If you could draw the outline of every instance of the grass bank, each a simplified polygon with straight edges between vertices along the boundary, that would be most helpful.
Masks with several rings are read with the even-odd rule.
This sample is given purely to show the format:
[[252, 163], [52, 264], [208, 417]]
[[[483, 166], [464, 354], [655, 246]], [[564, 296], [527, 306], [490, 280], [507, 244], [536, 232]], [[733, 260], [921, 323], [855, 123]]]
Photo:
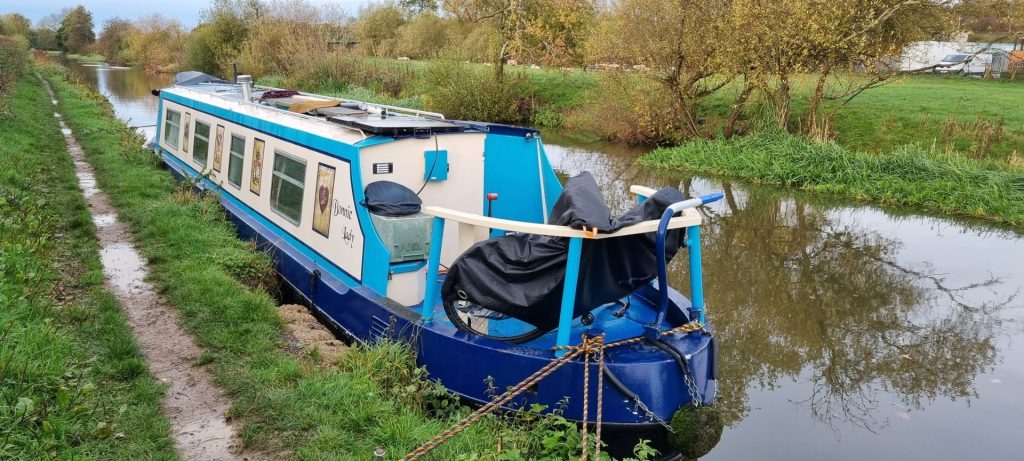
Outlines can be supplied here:
[[106, 57], [100, 54], [96, 53], [89, 53], [83, 54], [69, 53], [64, 56], [69, 59], [76, 61], [88, 63], [102, 63], [107, 61]]
[[834, 142], [816, 143], [784, 134], [755, 134], [729, 141], [695, 141], [677, 147], [657, 149], [641, 158], [640, 164], [647, 167], [680, 170], [739, 178], [758, 183], [788, 186], [815, 192], [833, 193], [890, 205], [912, 206], [954, 215], [973, 217], [1024, 226], [1024, 168], [1007, 166], [994, 162], [982, 162], [955, 155], [946, 155], [915, 146], [902, 147], [883, 155], [850, 150]]
[[95, 460], [124, 459], [176, 459], [168, 422], [159, 410], [163, 388], [151, 378], [116, 298], [104, 289], [94, 225], [77, 184], [71, 160], [42, 83], [31, 75], [18, 79], [0, 115], [0, 341], [0, 459], [72, 459]]
[[[58, 92], [62, 110], [96, 171], [97, 179], [131, 227], [142, 251], [152, 266], [152, 281], [160, 288], [168, 303], [182, 311], [184, 324], [205, 351], [200, 361], [208, 365], [216, 380], [234, 400], [230, 416], [242, 422], [241, 435], [245, 444], [265, 451], [285, 453], [299, 459], [368, 459], [377, 445], [385, 448], [390, 459], [399, 457], [435, 435], [466, 413], [417, 366], [409, 348], [400, 344], [382, 344], [355, 348], [343, 354], [335, 365], [320, 363], [317, 354], [298, 357], [287, 353], [284, 331], [273, 300], [259, 285], [267, 277], [267, 258], [245, 242], [238, 240], [220, 205], [210, 197], [197, 197], [178, 185], [148, 150], [121, 142], [129, 131], [113, 114], [100, 95], [79, 84], [68, 83], [59, 68], [49, 68], [46, 74]], [[432, 459], [565, 459], [575, 455], [580, 446], [577, 428], [560, 418], [523, 413], [485, 419], [435, 452]]]

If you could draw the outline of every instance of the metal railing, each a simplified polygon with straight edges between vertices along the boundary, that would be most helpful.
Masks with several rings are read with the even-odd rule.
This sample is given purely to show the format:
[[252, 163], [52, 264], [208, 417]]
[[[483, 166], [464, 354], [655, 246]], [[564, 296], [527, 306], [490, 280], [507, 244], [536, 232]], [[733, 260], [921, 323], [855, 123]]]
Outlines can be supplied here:
[[[695, 320], [703, 322], [704, 312], [699, 231], [703, 219], [694, 207], [722, 198], [720, 193], [675, 203], [669, 207], [661, 219], [641, 222], [621, 229], [614, 233], [600, 234], [563, 226], [516, 221], [490, 217], [439, 207], [427, 206], [422, 211], [434, 217], [430, 249], [427, 264], [427, 279], [421, 316], [423, 322], [428, 323], [433, 320], [435, 306], [439, 292], [437, 284], [446, 219], [459, 223], [460, 254], [474, 242], [461, 234], [476, 235], [474, 228], [480, 227], [501, 232], [512, 232], [569, 238], [568, 255], [556, 337], [556, 347], [567, 346], [569, 342], [580, 270], [580, 260], [583, 239], [606, 239], [659, 231], [661, 254], [659, 272], [659, 285], [663, 299], [658, 308], [657, 320], [650, 327], [660, 330], [667, 308], [667, 281], [664, 266], [664, 235], [669, 229], [686, 228], [692, 291], [691, 300], [694, 313], [700, 318]], [[641, 202], [654, 193], [653, 189], [632, 185], [631, 190]], [[556, 354], [565, 352], [560, 350]]]

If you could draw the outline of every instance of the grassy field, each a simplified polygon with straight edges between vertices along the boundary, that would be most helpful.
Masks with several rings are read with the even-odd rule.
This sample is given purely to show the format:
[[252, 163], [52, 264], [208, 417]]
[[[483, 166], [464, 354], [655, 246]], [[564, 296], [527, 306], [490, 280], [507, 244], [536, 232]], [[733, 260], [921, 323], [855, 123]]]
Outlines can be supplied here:
[[103, 288], [103, 276], [91, 217], [79, 190], [73, 166], [42, 83], [30, 75], [18, 82], [4, 109], [0, 113], [0, 307], [0, 459], [71, 459], [94, 460], [127, 459], [176, 459], [168, 423], [160, 411], [161, 386], [151, 378], [116, 299]]
[[[127, 128], [114, 117], [99, 95], [82, 86], [65, 82], [59, 69], [49, 68], [46, 74], [60, 95], [61, 108], [95, 168], [99, 182], [131, 227], [152, 267], [152, 279], [172, 306], [182, 310], [185, 327], [195, 335], [205, 352], [200, 362], [208, 364], [217, 381], [235, 401], [230, 416], [243, 424], [241, 434], [246, 445], [300, 459], [368, 459], [376, 446], [385, 447], [389, 458], [398, 458], [467, 413], [417, 367], [410, 349], [400, 344], [381, 344], [354, 348], [342, 355], [337, 364], [323, 364], [316, 355], [297, 357], [287, 352], [284, 331], [273, 300], [262, 287], [270, 275], [266, 257], [238, 239], [218, 203], [210, 197], [198, 197], [176, 183], [149, 150], [122, 145]], [[443, 446], [431, 459], [471, 460], [484, 459], [565, 459], [577, 454], [580, 438], [575, 426], [560, 418], [521, 414], [487, 418]]]
[[728, 141], [716, 140], [691, 142], [678, 147], [658, 149], [641, 158], [640, 164], [646, 167], [672, 169], [740, 178], [754, 182], [799, 188], [810, 191], [833, 193], [886, 204], [918, 207], [950, 214], [991, 220], [1024, 226], [1024, 169], [1007, 167], [995, 162], [982, 162], [955, 155], [938, 154], [916, 146], [905, 146], [883, 155], [850, 150], [836, 143], [817, 143], [785, 134], [755, 134]]
[[913, 76], [864, 92], [838, 112], [834, 125], [839, 144], [852, 150], [885, 153], [907, 144], [917, 144], [930, 150], [933, 146], [942, 153], [960, 153], [975, 159], [1008, 159], [1015, 151], [1024, 156], [1024, 110], [1020, 110], [1024, 102], [1024, 80], [987, 80], [956, 76]]

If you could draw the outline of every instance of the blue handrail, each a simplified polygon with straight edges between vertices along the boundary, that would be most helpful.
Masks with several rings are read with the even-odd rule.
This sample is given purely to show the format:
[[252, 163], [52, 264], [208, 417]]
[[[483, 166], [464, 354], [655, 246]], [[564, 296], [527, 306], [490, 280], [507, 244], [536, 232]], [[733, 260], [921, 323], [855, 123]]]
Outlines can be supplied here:
[[[654, 322], [646, 328], [645, 334], [653, 339], [658, 337], [668, 306], [668, 286], [666, 248], [666, 240], [669, 222], [676, 213], [688, 208], [692, 208], [717, 201], [725, 196], [721, 193], [716, 193], [677, 202], [669, 206], [662, 215], [656, 237], [656, 246], [658, 270], [659, 301], [657, 314]], [[687, 242], [689, 249], [689, 256], [691, 283], [691, 308], [692, 314], [696, 314], [697, 321], [703, 322], [703, 288], [700, 249], [699, 226], [689, 226], [687, 230]]]

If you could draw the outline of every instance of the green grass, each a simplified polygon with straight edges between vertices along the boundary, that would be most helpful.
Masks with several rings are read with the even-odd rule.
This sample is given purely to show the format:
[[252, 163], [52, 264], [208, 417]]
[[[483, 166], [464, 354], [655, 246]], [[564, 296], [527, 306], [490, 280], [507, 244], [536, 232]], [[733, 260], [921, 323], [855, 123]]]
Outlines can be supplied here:
[[875, 154], [852, 151], [832, 142], [820, 144], [784, 134], [756, 134], [728, 141], [695, 141], [677, 147], [657, 149], [641, 158], [640, 164], [647, 167], [681, 170], [740, 178], [754, 182], [800, 188], [808, 191], [834, 193], [884, 204], [920, 207], [949, 214], [992, 220], [1019, 226], [1024, 224], [1024, 170], [1001, 166], [992, 162], [981, 162], [957, 156], [938, 154], [919, 147], [907, 146], [886, 154]]
[[913, 76], [864, 92], [838, 112], [833, 126], [838, 135], [836, 141], [848, 149], [885, 153], [907, 144], [915, 144], [945, 152], [960, 152], [979, 159], [1004, 159], [1016, 151], [1024, 154], [1024, 111], [1020, 108], [1024, 97], [1024, 80], [987, 80], [957, 76]]
[[103, 276], [92, 221], [77, 184], [72, 165], [46, 93], [39, 79], [27, 75], [17, 84], [6, 111], [0, 111], [0, 225], [0, 451], [0, 459], [176, 459], [168, 423], [159, 410], [163, 388], [152, 379], [115, 297], [103, 289]]
[[[50, 68], [46, 73], [58, 92], [62, 110], [96, 170], [98, 180], [133, 231], [152, 268], [151, 279], [160, 288], [168, 303], [182, 312], [184, 326], [195, 335], [216, 380], [234, 401], [230, 416], [241, 423], [241, 435], [245, 445], [274, 453], [289, 453], [299, 459], [368, 459], [376, 446], [385, 447], [389, 458], [398, 458], [466, 414], [466, 409], [451, 408], [448, 395], [425, 378], [405, 344], [384, 344], [354, 348], [343, 355], [336, 369], [319, 366], [312, 357], [296, 357], [286, 352], [282, 326], [273, 301], [265, 291], [243, 284], [235, 274], [251, 272], [247, 267], [263, 256], [254, 255], [252, 246], [237, 239], [218, 202], [186, 193], [148, 150], [120, 143], [126, 128], [92, 90], [63, 80], [60, 71]], [[516, 415], [486, 419], [435, 451], [432, 459], [497, 459], [498, 445], [502, 446], [503, 459], [542, 458], [578, 450], [576, 428], [560, 419]], [[447, 409], [440, 412], [430, 410], [440, 405]]]
[[64, 55], [69, 59], [82, 62], [91, 63], [100, 63], [108, 61], [103, 55], [96, 53], [87, 53], [83, 54], [69, 53]]

